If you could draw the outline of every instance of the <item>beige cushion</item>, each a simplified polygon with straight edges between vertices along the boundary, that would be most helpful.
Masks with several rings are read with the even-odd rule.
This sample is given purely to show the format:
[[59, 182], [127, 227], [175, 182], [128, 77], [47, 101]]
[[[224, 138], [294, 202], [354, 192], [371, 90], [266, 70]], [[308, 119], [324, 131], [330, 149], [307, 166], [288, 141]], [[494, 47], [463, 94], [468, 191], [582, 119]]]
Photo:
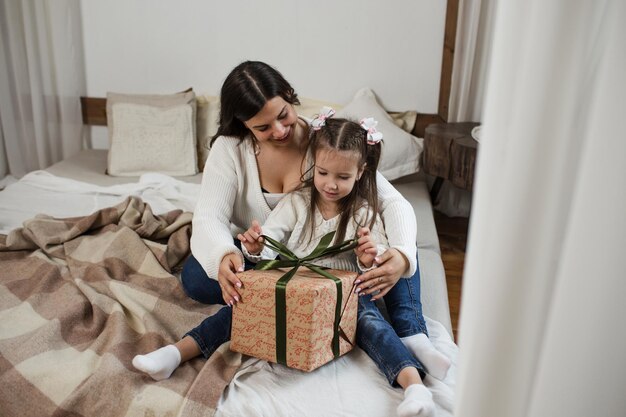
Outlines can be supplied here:
[[395, 124], [403, 130], [407, 132], [411, 133], [414, 129], [417, 117], [417, 111], [405, 111], [403, 112], [388, 112]]
[[135, 176], [150, 172], [157, 172], [174, 176], [194, 175], [197, 171], [196, 136], [196, 103], [194, 91], [168, 95], [139, 95], [107, 93], [107, 121], [110, 143], [107, 168], [107, 174], [115, 176]]
[[423, 139], [414, 136], [398, 127], [391, 116], [380, 105], [371, 89], [363, 88], [356, 93], [352, 101], [343, 108], [337, 112], [337, 116], [351, 119], [357, 121], [366, 117], [372, 117], [378, 121], [377, 130], [383, 133], [383, 142], [381, 158], [378, 169], [389, 181], [419, 171], [420, 167], [421, 154], [423, 150]]
[[203, 171], [205, 163], [209, 153], [211, 139], [216, 134], [219, 122], [220, 102], [219, 96], [214, 96], [202, 95], [197, 97], [197, 116], [196, 118], [197, 140], [198, 169], [199, 173]]

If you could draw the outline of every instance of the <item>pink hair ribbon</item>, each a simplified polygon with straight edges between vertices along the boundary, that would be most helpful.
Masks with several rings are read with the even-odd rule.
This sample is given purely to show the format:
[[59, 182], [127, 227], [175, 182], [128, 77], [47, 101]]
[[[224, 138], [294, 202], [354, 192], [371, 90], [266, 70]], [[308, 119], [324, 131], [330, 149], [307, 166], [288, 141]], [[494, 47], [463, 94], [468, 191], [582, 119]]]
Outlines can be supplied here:
[[383, 133], [376, 131], [376, 127], [378, 123], [375, 119], [371, 118], [365, 118], [360, 120], [360, 125], [363, 129], [367, 131], [367, 143], [371, 145], [375, 145], [381, 141], [383, 137]]
[[320, 130], [326, 124], [326, 120], [331, 117], [335, 114], [335, 110], [328, 106], [324, 106], [320, 111], [320, 113], [312, 120], [311, 125], [314, 130]]

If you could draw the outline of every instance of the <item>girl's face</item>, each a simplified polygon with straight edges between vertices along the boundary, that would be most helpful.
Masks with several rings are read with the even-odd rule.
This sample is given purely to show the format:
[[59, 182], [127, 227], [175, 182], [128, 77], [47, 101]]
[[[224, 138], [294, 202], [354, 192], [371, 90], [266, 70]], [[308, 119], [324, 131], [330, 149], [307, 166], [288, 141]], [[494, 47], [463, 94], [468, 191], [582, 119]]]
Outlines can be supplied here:
[[322, 148], [317, 151], [315, 157], [314, 180], [314, 185], [323, 200], [329, 202], [337, 202], [348, 195], [352, 190], [356, 181], [361, 177], [364, 167], [358, 168], [359, 156], [356, 152], [348, 151], [339, 151], [334, 149]]
[[292, 142], [297, 125], [298, 117], [292, 105], [286, 102], [282, 97], [278, 96], [267, 101], [263, 108], [252, 118], [244, 122], [245, 125], [252, 133], [260, 143], [268, 143], [276, 146], [280, 146], [288, 144]]

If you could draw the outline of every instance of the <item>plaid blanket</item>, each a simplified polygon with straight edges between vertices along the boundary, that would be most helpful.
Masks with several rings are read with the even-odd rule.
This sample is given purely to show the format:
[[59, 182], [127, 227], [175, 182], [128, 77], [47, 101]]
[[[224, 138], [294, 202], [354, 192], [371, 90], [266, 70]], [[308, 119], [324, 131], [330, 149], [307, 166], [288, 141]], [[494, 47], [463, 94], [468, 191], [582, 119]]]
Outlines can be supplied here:
[[59, 219], [41, 215], [24, 223], [24, 227], [0, 236], [0, 416], [34, 416], [57, 415], [88, 416], [183, 415], [213, 415], [220, 396], [241, 363], [241, 355], [229, 351], [226, 343], [207, 361], [199, 357], [184, 364], [167, 380], [157, 382], [132, 368], [131, 361], [135, 354], [148, 352], [179, 339], [182, 335], [221, 307], [201, 305], [188, 298], [171, 270], [188, 256], [192, 214], [178, 210], [157, 217], [139, 198], [131, 197], [121, 204], [79, 218]]

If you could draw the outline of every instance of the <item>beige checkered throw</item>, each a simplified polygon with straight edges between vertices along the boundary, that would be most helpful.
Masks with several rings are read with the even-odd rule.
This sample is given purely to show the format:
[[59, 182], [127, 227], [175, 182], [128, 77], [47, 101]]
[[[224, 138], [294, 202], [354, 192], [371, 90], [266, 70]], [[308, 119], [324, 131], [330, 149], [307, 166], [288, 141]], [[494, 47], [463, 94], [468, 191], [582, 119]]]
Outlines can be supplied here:
[[134, 369], [130, 363], [134, 355], [147, 352], [177, 340], [187, 331], [221, 307], [198, 304], [187, 297], [171, 270], [188, 255], [192, 213], [174, 211], [157, 217], [139, 198], [132, 197], [117, 206], [100, 210], [86, 217], [63, 219], [39, 216], [24, 223], [24, 227], [0, 236], [0, 416], [42, 416], [61, 415], [84, 416], [213, 415], [220, 396], [241, 362], [241, 355], [230, 352], [226, 343], [208, 361], [198, 358], [184, 364], [169, 379], [157, 382]]

